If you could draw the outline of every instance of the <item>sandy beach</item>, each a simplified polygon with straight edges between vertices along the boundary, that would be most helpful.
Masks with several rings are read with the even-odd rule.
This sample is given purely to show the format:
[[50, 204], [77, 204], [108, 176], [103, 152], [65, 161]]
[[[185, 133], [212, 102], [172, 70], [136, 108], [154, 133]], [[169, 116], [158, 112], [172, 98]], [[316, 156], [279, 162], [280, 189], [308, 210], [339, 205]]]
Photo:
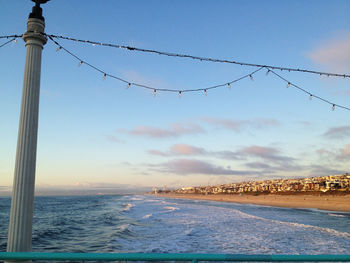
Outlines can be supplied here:
[[336, 211], [350, 212], [350, 195], [323, 195], [319, 196], [313, 195], [260, 195], [256, 196], [252, 195], [210, 195], [188, 194], [158, 194], [158, 196], [169, 198], [191, 199], [204, 200], [239, 203], [281, 207], [300, 208], [314, 208], [323, 210]]

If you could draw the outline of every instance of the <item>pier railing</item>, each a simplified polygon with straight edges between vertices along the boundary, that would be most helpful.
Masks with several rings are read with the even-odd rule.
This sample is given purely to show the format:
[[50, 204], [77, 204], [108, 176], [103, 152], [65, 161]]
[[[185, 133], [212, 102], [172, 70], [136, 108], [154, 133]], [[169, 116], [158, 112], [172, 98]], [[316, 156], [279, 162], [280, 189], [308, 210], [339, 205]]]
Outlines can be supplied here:
[[186, 261], [194, 263], [202, 261], [249, 262], [346, 262], [346, 261], [350, 262], [350, 255], [274, 255], [258, 254], [254, 255], [240, 254], [202, 254], [180, 253], [54, 253], [32, 252], [0, 252], [0, 260], [17, 260], [21, 261], [28, 260], [63, 261], [133, 261]]

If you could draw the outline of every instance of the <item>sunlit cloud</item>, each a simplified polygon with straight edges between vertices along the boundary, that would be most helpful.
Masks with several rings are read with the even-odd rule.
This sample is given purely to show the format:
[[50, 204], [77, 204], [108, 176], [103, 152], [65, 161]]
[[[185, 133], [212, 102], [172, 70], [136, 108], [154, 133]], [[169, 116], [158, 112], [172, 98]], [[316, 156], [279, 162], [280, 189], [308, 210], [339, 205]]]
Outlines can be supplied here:
[[330, 139], [343, 139], [349, 137], [350, 137], [350, 126], [340, 126], [336, 127], [330, 128], [322, 135]]
[[243, 156], [261, 158], [261, 159], [270, 161], [275, 162], [282, 162], [286, 163], [287, 162], [291, 162], [295, 160], [294, 158], [285, 156], [281, 154], [280, 150], [276, 148], [270, 147], [266, 147], [254, 145], [248, 147], [242, 148], [236, 152], [238, 155]]
[[149, 154], [161, 156], [165, 157], [188, 156], [203, 156], [229, 160], [245, 160], [249, 158], [259, 158], [268, 161], [276, 163], [283, 163], [286, 165], [293, 162], [296, 159], [289, 157], [285, 156], [281, 154], [280, 150], [272, 147], [266, 147], [254, 145], [252, 146], [242, 148], [236, 151], [222, 150], [224, 151], [213, 151], [207, 150], [201, 147], [198, 147], [186, 144], [175, 144], [167, 151], [162, 151], [153, 149], [148, 151]]
[[157, 150], [149, 150], [148, 153], [153, 155], [164, 156], [162, 157], [177, 156], [182, 155], [186, 156], [195, 155], [205, 155], [209, 153], [204, 149], [204, 148], [192, 146], [187, 144], [174, 144], [168, 151], [164, 152]]
[[273, 126], [279, 126], [280, 124], [279, 120], [267, 118], [262, 118], [251, 120], [236, 120], [220, 118], [206, 117], [202, 119], [207, 123], [217, 127], [224, 128], [235, 132], [239, 132], [246, 128], [251, 128], [260, 129], [267, 128]]
[[132, 129], [133, 130], [125, 131], [125, 132], [131, 135], [146, 137], [157, 139], [173, 137], [177, 137], [185, 135], [193, 135], [203, 133], [205, 132], [203, 128], [200, 126], [196, 124], [190, 123], [176, 123], [171, 125], [167, 128], [160, 128], [149, 126], [138, 126]]
[[228, 167], [224, 167], [215, 165], [209, 162], [199, 160], [191, 159], [176, 159], [168, 162], [162, 163], [158, 165], [153, 165], [153, 169], [159, 172], [166, 173], [171, 173], [181, 175], [197, 174], [210, 175], [246, 175], [257, 174], [257, 172], [246, 171], [240, 170], [233, 170]]
[[325, 176], [339, 174], [343, 174], [347, 172], [344, 168], [344, 170], [335, 168], [332, 168], [328, 166], [320, 165], [312, 165], [309, 167], [310, 171], [309, 176], [312, 177]]
[[350, 159], [350, 144], [346, 144], [344, 148], [340, 149], [339, 148], [339, 153], [336, 157], [337, 160], [345, 160], [349, 161]]
[[202, 155], [207, 153], [206, 150], [200, 147], [196, 147], [186, 144], [176, 144], [171, 147], [170, 151], [173, 153], [184, 155], [191, 155], [195, 154], [198, 155]]
[[117, 136], [112, 135], [106, 135], [104, 136], [107, 141], [115, 143], [121, 143], [124, 142], [116, 137]]
[[332, 39], [321, 45], [314, 50], [309, 53], [308, 55], [314, 63], [318, 64], [323, 65], [333, 70], [338, 71], [347, 72], [350, 67], [350, 31], [340, 36], [338, 36]]

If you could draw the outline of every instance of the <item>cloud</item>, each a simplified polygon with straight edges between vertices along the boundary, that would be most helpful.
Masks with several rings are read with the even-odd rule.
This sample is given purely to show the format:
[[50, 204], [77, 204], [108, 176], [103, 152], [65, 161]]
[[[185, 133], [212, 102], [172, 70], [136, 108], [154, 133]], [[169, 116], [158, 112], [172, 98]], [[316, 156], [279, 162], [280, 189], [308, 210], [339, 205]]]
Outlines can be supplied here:
[[188, 123], [184, 124], [180, 123], [176, 123], [171, 125], [167, 128], [159, 128], [148, 126], [140, 126], [136, 127], [133, 129], [125, 132], [131, 135], [147, 137], [157, 139], [173, 137], [177, 137], [185, 135], [196, 134], [204, 133], [204, 132], [203, 128], [196, 124]]
[[294, 158], [283, 156], [278, 149], [271, 147], [266, 147], [254, 145], [252, 146], [246, 147], [241, 149], [237, 151], [237, 155], [240, 156], [244, 156], [251, 157], [260, 158], [264, 160], [275, 162], [282, 162], [286, 163], [287, 162], [291, 162], [295, 160]]
[[350, 137], [350, 126], [337, 126], [339, 127], [334, 127], [329, 129], [322, 135], [330, 139], [343, 139], [347, 137]]
[[235, 120], [220, 118], [205, 117], [203, 119], [205, 122], [214, 126], [223, 128], [236, 132], [240, 132], [242, 129], [247, 128], [251, 128], [260, 129], [267, 128], [273, 126], [277, 126], [281, 124], [275, 119], [265, 119], [263, 118], [251, 120]]
[[343, 36], [338, 36], [324, 43], [308, 54], [309, 58], [311, 58], [313, 62], [317, 64], [324, 65], [334, 70], [339, 71], [339, 70], [344, 71], [348, 71], [350, 64], [350, 34], [348, 31], [347, 33], [342, 35]]
[[[195, 174], [216, 175], [251, 175], [252, 173], [251, 171], [232, 170], [228, 167], [226, 168], [219, 166], [214, 165], [208, 162], [192, 159], [176, 159], [168, 162], [162, 163], [158, 165], [153, 165], [153, 169], [158, 170], [156, 171], [170, 173], [181, 175]], [[258, 174], [254, 171], [253, 174]]]
[[339, 174], [345, 174], [347, 171], [344, 170], [334, 169], [327, 166], [319, 165], [311, 165], [310, 167], [309, 165], [310, 172], [309, 176], [312, 177], [325, 176]]
[[200, 156], [213, 157], [221, 159], [232, 160], [244, 160], [250, 158], [257, 158], [261, 159], [275, 163], [282, 163], [285, 165], [290, 165], [296, 159], [282, 155], [278, 149], [270, 147], [257, 146], [255, 145], [248, 147], [242, 148], [236, 151], [231, 151], [227, 150], [221, 151], [209, 151], [201, 147], [198, 147], [186, 144], [175, 144], [167, 151], [162, 151], [153, 149], [148, 151], [149, 154], [165, 157], [184, 156]]
[[157, 150], [149, 150], [148, 153], [153, 155], [164, 156], [162, 157], [176, 156], [183, 155], [187, 156], [192, 155], [205, 155], [209, 153], [203, 148], [193, 146], [186, 144], [176, 144], [172, 146], [169, 151], [165, 152]]
[[116, 136], [112, 135], [106, 135], [104, 136], [106, 140], [114, 143], [122, 143], [122, 140], [118, 139]]
[[250, 168], [257, 169], [269, 169], [274, 168], [270, 165], [265, 163], [259, 162], [249, 162], [251, 163], [246, 163], [245, 165]]
[[337, 160], [350, 160], [350, 144], [347, 144], [343, 149], [339, 149], [339, 153], [336, 157]]

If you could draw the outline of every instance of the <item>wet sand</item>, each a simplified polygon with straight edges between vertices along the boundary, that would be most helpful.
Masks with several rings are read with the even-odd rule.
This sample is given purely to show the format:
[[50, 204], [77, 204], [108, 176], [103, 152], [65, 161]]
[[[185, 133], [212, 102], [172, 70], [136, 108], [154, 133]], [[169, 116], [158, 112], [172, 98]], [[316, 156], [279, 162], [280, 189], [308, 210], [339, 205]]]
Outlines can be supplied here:
[[230, 202], [246, 204], [251, 204], [260, 205], [281, 207], [300, 208], [314, 208], [323, 210], [336, 211], [350, 212], [350, 195], [323, 195], [319, 196], [311, 195], [260, 195], [256, 196], [252, 195], [211, 195], [189, 194], [156, 194], [159, 196], [170, 198], [190, 199], [205, 200], [226, 202]]

